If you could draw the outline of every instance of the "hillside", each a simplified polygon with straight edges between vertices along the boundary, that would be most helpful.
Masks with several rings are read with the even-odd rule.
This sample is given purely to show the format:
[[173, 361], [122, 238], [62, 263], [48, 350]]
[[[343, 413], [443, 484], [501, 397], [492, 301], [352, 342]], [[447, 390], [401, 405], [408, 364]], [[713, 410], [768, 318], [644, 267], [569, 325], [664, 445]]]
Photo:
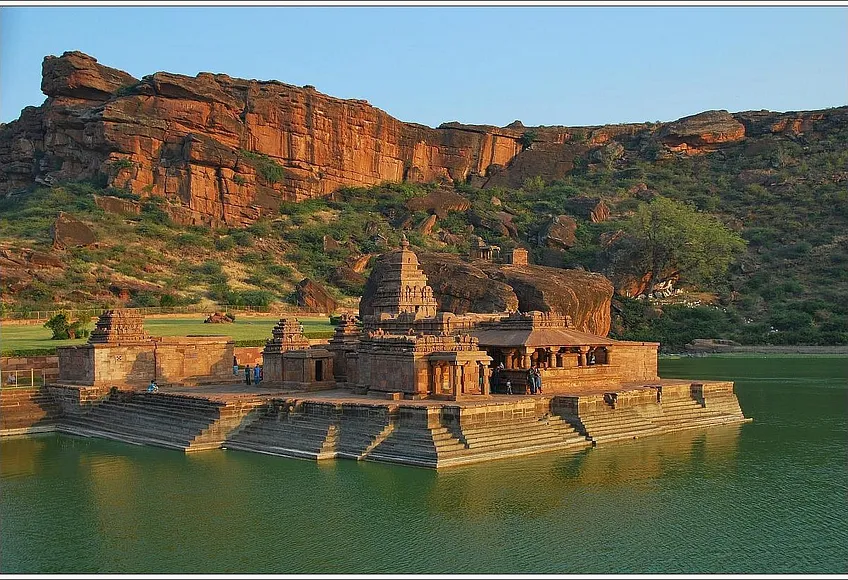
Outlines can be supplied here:
[[[524, 127], [518, 122], [503, 128], [447, 123], [436, 129], [403, 123], [361, 101], [335, 100], [312, 89], [205, 74], [193, 78], [160, 73], [138, 80], [77, 52], [45, 59], [43, 89], [48, 98], [42, 106], [25, 108], [20, 119], [0, 128], [0, 265], [3, 269], [3, 307], [7, 309], [80, 305], [167, 305], [209, 300], [252, 305], [292, 299], [293, 285], [306, 276], [325, 284], [335, 297], [351, 307], [363, 287], [373, 255], [397, 243], [403, 231], [417, 249], [466, 255], [476, 235], [506, 250], [519, 245], [529, 248], [534, 263], [563, 268], [582, 268], [607, 274], [616, 286], [613, 334], [626, 338], [659, 339], [674, 348], [695, 337], [721, 337], [757, 344], [848, 344], [848, 107], [793, 113], [710, 111], [674, 122], [596, 127]], [[688, 280], [671, 271], [655, 282], [662, 291], [647, 302], [628, 298], [645, 292], [646, 278], [617, 273], [610, 250], [634, 212], [657, 197], [686, 202], [715, 216], [749, 243], [735, 258], [727, 275], [711, 280]]]

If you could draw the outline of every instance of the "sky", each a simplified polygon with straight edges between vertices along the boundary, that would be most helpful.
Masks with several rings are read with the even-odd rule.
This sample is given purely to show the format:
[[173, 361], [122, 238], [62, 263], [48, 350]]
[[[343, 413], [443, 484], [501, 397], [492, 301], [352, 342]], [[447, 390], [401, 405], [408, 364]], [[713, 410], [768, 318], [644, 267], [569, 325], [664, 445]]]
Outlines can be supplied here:
[[46, 99], [40, 90], [42, 58], [77, 49], [94, 57], [102, 64], [126, 71], [138, 78], [161, 70], [194, 76], [200, 72], [225, 73], [234, 77], [314, 85], [318, 91], [340, 98], [365, 99], [396, 118], [435, 127], [446, 121], [503, 126], [520, 119], [525, 125], [585, 125], [672, 120], [713, 109], [793, 111], [848, 105], [848, 4], [836, 3], [822, 6], [684, 6], [383, 6], [113, 7], [76, 5], [55, 7], [5, 5], [0, 10], [0, 122], [15, 120], [24, 106], [39, 105]]

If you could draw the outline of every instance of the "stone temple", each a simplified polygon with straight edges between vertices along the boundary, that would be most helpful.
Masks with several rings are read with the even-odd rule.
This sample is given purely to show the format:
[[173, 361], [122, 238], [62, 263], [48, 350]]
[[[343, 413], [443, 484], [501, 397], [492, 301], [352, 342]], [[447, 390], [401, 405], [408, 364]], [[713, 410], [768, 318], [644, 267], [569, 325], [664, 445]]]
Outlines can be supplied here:
[[[440, 467], [543, 452], [573, 449], [682, 430], [746, 423], [730, 382], [660, 379], [657, 369], [658, 343], [619, 341], [577, 330], [567, 314], [534, 311], [460, 315], [438, 311], [438, 304], [414, 253], [404, 237], [400, 247], [383, 256], [386, 267], [378, 271], [372, 313], [362, 317], [342, 316], [330, 341], [312, 345], [296, 318], [281, 318], [262, 352], [264, 378], [260, 384], [248, 385], [232, 372], [234, 342], [227, 337], [148, 337], [140, 318], [122, 310], [104, 313], [86, 346], [59, 348], [59, 379], [42, 391], [58, 408], [54, 422], [42, 428], [190, 451], [222, 448], [312, 459], [346, 458]], [[152, 377], [162, 385], [158, 394], [143, 391]], [[531, 367], [540, 376], [541, 390], [532, 385]]]

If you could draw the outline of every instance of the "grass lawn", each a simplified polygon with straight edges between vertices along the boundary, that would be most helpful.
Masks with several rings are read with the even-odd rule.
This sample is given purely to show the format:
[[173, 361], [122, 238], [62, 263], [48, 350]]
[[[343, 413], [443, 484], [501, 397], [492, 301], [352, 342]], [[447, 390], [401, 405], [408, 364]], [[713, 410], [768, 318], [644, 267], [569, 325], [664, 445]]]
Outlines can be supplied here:
[[[258, 341], [270, 339], [272, 329], [278, 321], [280, 317], [238, 317], [233, 324], [205, 324], [196, 316], [181, 318], [153, 318], [145, 319], [144, 328], [152, 336], [226, 335], [231, 337], [236, 341]], [[60, 346], [84, 344], [88, 339], [64, 340], [51, 340], [51, 331], [40, 325], [3, 325], [0, 329], [0, 337], [3, 355], [11, 351], [52, 350]], [[315, 318], [298, 317], [304, 326], [304, 334], [309, 338], [328, 338], [332, 336], [333, 329], [327, 317]]]

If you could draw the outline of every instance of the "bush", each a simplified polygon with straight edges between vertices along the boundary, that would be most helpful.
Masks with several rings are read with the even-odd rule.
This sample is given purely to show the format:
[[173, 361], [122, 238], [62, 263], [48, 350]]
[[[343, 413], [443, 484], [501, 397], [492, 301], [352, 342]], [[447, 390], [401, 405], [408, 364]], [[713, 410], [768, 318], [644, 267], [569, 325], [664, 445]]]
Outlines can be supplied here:
[[285, 169], [275, 161], [266, 155], [243, 150], [241, 150], [242, 155], [254, 166], [260, 176], [270, 185], [283, 181], [286, 175]]
[[215, 249], [219, 251], [227, 251], [233, 249], [236, 245], [236, 243], [232, 236], [224, 236], [215, 240], [214, 245]]
[[42, 326], [51, 330], [52, 334], [51, 339], [56, 340], [63, 340], [88, 337], [90, 331], [84, 327], [89, 323], [89, 319], [85, 318], [80, 318], [72, 323], [64, 313], [60, 313], [55, 315]]

